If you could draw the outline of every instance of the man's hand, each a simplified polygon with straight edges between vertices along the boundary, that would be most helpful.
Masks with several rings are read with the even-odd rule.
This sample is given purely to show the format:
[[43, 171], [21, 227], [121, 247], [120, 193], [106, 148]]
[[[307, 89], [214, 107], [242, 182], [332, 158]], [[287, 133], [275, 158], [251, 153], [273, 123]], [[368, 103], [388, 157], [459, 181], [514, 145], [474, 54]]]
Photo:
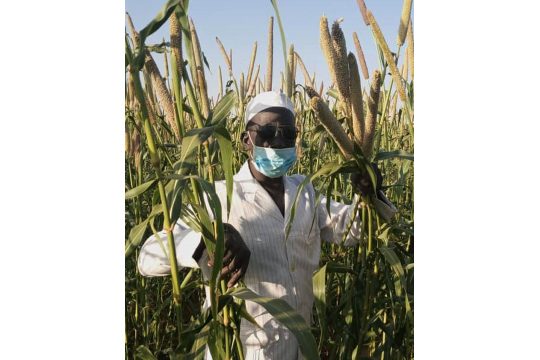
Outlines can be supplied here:
[[[245, 274], [249, 263], [250, 255], [250, 251], [244, 242], [241, 236], [233, 226], [227, 223], [224, 223], [224, 244], [225, 248], [224, 251], [223, 266], [221, 272], [221, 277], [231, 276], [227, 284], [228, 288], [234, 286]], [[211, 268], [214, 264], [213, 258], [208, 261], [208, 266]]]
[[[353, 187], [364, 196], [374, 193], [375, 191], [373, 187], [368, 173], [367, 172], [363, 174], [358, 173], [354, 173], [351, 177]], [[380, 190], [382, 185], [383, 179], [382, 175], [376, 163], [372, 163], [372, 167], [375, 173], [376, 177], [377, 185], [377, 189]]]

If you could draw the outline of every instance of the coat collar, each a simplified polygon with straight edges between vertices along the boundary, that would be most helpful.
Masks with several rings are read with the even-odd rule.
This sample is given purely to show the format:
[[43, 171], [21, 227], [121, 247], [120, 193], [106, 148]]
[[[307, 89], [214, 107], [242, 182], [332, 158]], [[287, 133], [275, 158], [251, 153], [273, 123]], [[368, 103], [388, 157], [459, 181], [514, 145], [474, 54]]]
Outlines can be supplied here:
[[[268, 193], [252, 175], [247, 160], [234, 177], [235, 182], [241, 187], [245, 200], [264, 210], [269, 215], [283, 222], [284, 218], [281, 214], [277, 206]], [[286, 175], [283, 178], [285, 189], [285, 218], [288, 216], [291, 197], [295, 195], [290, 193], [294, 192]]]
[[252, 175], [250, 170], [249, 169], [248, 160], [246, 160], [246, 162], [241, 166], [240, 170], [236, 173], [234, 177], [236, 181], [253, 180], [255, 180]]
[[234, 181], [242, 186], [242, 191], [247, 194], [255, 194], [259, 189], [263, 191], [262, 187], [253, 176], [249, 168], [248, 161], [250, 160], [247, 160], [240, 169], [234, 177]]

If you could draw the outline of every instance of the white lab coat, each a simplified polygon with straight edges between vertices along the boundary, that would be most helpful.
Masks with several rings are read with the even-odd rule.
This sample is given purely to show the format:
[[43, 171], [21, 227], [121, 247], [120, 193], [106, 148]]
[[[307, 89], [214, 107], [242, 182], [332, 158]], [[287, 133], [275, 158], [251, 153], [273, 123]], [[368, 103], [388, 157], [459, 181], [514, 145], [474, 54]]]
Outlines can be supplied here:
[[[305, 177], [300, 175], [284, 176], [285, 194], [285, 216], [282, 215], [274, 201], [267, 192], [253, 177], [246, 162], [234, 177], [233, 194], [229, 218], [226, 209], [226, 191], [224, 181], [216, 182], [216, 190], [222, 205], [223, 221], [229, 223], [237, 229], [251, 252], [250, 263], [243, 280], [248, 288], [262, 296], [283, 299], [304, 318], [307, 323], [311, 324], [311, 312], [314, 299], [312, 287], [312, 274], [319, 266], [321, 239], [328, 242], [341, 243], [344, 233], [347, 229], [355, 204], [347, 205], [331, 201], [329, 214], [326, 208], [326, 198], [317, 201], [313, 185], [306, 186], [299, 197], [297, 208], [288, 239], [285, 239], [285, 228], [298, 187]], [[262, 307], [250, 301], [246, 301], [247, 310], [254, 318], [263, 330], [258, 329], [249, 322], [242, 320], [241, 327], [241, 336], [246, 360], [265, 359], [275, 359], [284, 360], [301, 358], [295, 337], [289, 330], [278, 322]], [[205, 255], [197, 264], [191, 257], [200, 240], [200, 235], [180, 222], [175, 227], [173, 232], [177, 249], [177, 259], [180, 266], [199, 267], [207, 277], [211, 270], [206, 266]], [[139, 258], [138, 267], [141, 274], [147, 276], [161, 276], [170, 274], [170, 267], [167, 254], [164, 253], [156, 238], [152, 235], [142, 247]], [[345, 245], [351, 245], [357, 242], [361, 231], [359, 224], [355, 221], [345, 241]], [[166, 249], [166, 240], [165, 233], [161, 231], [160, 236]]]

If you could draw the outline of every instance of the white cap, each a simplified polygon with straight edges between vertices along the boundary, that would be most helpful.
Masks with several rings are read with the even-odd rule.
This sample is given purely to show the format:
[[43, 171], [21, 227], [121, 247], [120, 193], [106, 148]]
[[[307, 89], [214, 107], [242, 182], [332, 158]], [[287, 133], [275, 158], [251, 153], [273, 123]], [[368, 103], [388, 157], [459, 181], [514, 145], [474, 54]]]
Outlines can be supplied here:
[[290, 99], [281, 91], [267, 91], [259, 94], [250, 101], [246, 107], [245, 120], [245, 125], [258, 113], [268, 108], [274, 107], [278, 107], [285, 108], [289, 110], [295, 115], [294, 107]]

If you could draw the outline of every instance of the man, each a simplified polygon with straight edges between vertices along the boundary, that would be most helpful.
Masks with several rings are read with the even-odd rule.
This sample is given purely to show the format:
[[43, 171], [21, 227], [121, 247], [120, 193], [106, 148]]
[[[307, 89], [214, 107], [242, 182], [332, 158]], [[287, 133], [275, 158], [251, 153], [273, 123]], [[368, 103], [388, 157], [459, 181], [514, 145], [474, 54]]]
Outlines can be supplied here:
[[[313, 303], [312, 276], [319, 264], [321, 239], [328, 242], [341, 243], [344, 234], [348, 229], [355, 203], [347, 205], [331, 201], [329, 214], [326, 208], [326, 199], [318, 200], [312, 185], [306, 186], [298, 198], [297, 209], [288, 238], [285, 237], [285, 228], [298, 187], [304, 178], [300, 175], [284, 176], [296, 159], [295, 139], [296, 133], [294, 108], [288, 97], [281, 92], [266, 92], [258, 95], [247, 105], [245, 118], [246, 130], [242, 135], [242, 142], [251, 157], [234, 177], [233, 195], [230, 213], [227, 219], [225, 182], [216, 182], [216, 191], [222, 204], [225, 227], [225, 250], [222, 275], [229, 278], [228, 287], [233, 286], [242, 276], [247, 287], [262, 296], [283, 299], [290, 305], [310, 324]], [[246, 300], [247, 309], [262, 329], [242, 320], [240, 334], [244, 349], [245, 359], [296, 359], [300, 357], [297, 341], [292, 333], [277, 321], [262, 307]], [[177, 251], [178, 263], [182, 266], [199, 267], [208, 279], [213, 263], [206, 255], [200, 235], [180, 221], [173, 230]], [[146, 241], [141, 250], [138, 266], [141, 274], [147, 276], [162, 276], [170, 274], [168, 256], [163, 251], [156, 238], [152, 236]], [[356, 220], [346, 237], [345, 245], [351, 245], [358, 241], [361, 229]], [[381, 193], [377, 203], [388, 215], [396, 210]], [[370, 191], [370, 180], [356, 176], [354, 185], [363, 192]], [[160, 233], [161, 240], [166, 242], [165, 233]]]

